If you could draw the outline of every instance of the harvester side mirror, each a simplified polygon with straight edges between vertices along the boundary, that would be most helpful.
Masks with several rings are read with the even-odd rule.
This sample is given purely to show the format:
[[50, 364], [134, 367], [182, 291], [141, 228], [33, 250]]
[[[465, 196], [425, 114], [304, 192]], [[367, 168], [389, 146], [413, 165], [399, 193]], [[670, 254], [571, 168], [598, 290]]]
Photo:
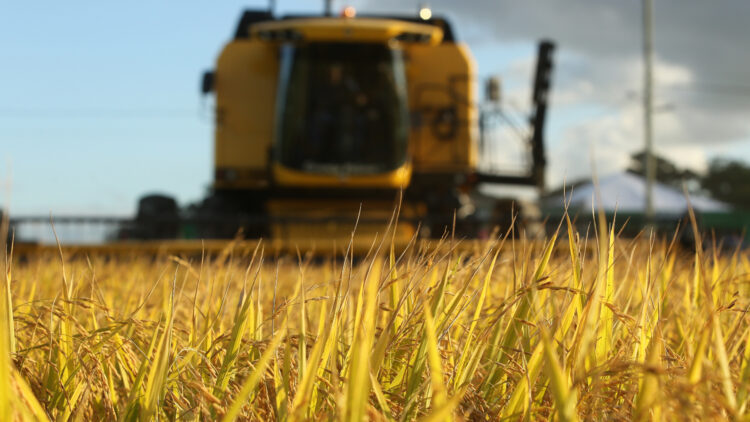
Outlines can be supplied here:
[[201, 91], [203, 95], [208, 94], [214, 90], [214, 71], [207, 71], [203, 73], [201, 85]]
[[487, 101], [495, 103], [500, 103], [501, 99], [501, 94], [502, 90], [501, 81], [498, 76], [493, 76], [486, 80], [485, 89], [485, 93]]

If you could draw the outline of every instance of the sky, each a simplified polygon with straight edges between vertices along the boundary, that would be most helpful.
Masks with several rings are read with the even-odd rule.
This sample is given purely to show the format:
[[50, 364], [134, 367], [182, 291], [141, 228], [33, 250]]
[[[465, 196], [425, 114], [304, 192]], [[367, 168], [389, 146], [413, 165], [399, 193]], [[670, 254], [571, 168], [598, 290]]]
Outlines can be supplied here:
[[[201, 198], [209, 185], [212, 171], [212, 100], [201, 97], [198, 89], [201, 72], [212, 67], [223, 44], [230, 39], [243, 8], [265, 8], [268, 2], [145, 2], [45, 2], [23, 1], [4, 5], [0, 22], [0, 204], [15, 214], [80, 214], [133, 215], [139, 196], [151, 192], [170, 193], [183, 205]], [[458, 37], [469, 45], [477, 61], [479, 78], [497, 74], [503, 79], [503, 109], [519, 123], [528, 111], [536, 42], [541, 38], [552, 38], [558, 46], [547, 132], [549, 163], [547, 178], [549, 186], [591, 175], [592, 167], [602, 175], [623, 169], [629, 154], [643, 147], [642, 114], [641, 1], [631, 0], [474, 0], [462, 2], [435, 0], [429, 3], [435, 14], [451, 17]], [[750, 19], [750, 2], [742, 0], [655, 0], [655, 141], [657, 151], [681, 165], [702, 171], [713, 157], [724, 156], [750, 161], [750, 56], [745, 52], [747, 41], [746, 24]], [[360, 0], [348, 2], [360, 11], [416, 13], [418, 1]], [[277, 13], [321, 12], [322, 1], [276, 0]], [[334, 0], [334, 9], [342, 9], [346, 3]]]

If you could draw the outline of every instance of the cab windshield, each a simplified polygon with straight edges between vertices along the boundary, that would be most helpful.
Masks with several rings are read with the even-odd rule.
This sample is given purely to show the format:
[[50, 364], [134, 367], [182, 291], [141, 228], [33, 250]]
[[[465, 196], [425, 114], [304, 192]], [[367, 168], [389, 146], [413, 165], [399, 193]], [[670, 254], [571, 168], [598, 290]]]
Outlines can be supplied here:
[[328, 43], [310, 43], [301, 45], [287, 45], [282, 48], [282, 63], [276, 114], [276, 150], [279, 161], [284, 166], [310, 172], [339, 174], [363, 174], [390, 171], [402, 165], [407, 157], [408, 115], [406, 100], [406, 88], [402, 52], [382, 44]]

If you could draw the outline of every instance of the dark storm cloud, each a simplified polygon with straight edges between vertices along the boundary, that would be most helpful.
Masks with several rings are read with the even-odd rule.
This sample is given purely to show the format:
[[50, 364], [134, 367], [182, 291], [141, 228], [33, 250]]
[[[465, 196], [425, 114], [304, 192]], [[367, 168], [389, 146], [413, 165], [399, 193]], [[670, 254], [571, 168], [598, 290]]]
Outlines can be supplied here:
[[[544, 37], [552, 38], [560, 45], [561, 51], [575, 52], [588, 59], [591, 69], [601, 65], [602, 71], [590, 70], [578, 75], [588, 77], [622, 66], [622, 61], [640, 60], [642, 45], [641, 25], [642, 19], [641, 0], [537, 0], [521, 1], [499, 0], [476, 0], [464, 2], [438, 0], [429, 3], [436, 12], [447, 11], [458, 19], [458, 33], [469, 35], [471, 41], [477, 41], [482, 37], [503, 42], [533, 40]], [[657, 61], [686, 67], [694, 76], [694, 86], [690, 88], [660, 90], [659, 95], [677, 101], [699, 101], [709, 105], [730, 110], [737, 108], [750, 108], [750, 56], [747, 52], [750, 36], [747, 29], [750, 19], [750, 1], [740, 0], [708, 1], [704, 0], [655, 0], [654, 5], [655, 45]], [[370, 1], [369, 6], [385, 9], [404, 4], [393, 0]], [[617, 78], [619, 72], [613, 71], [611, 83], [622, 83]], [[738, 95], [737, 86], [745, 89], [744, 95]]]
[[[434, 0], [429, 3], [436, 14], [445, 12], [454, 19], [458, 34], [472, 46], [533, 41], [545, 37], [555, 40], [559, 47], [553, 97], [553, 114], [570, 105], [591, 105], [614, 111], [608, 115], [579, 122], [550, 135], [551, 153], [558, 154], [557, 163], [553, 155], [552, 166], [557, 167], [558, 177], [580, 156], [582, 150], [598, 149], [599, 168], [627, 163], [627, 154], [642, 145], [642, 112], [639, 101], [642, 89], [642, 2], [638, 0], [477, 0], [461, 2], [446, 0]], [[750, 22], [750, 0], [654, 0], [655, 86], [655, 104], [660, 111], [655, 117], [655, 138], [662, 151], [675, 153], [678, 160], [700, 166], [711, 152], [710, 145], [748, 139], [750, 130], [750, 56], [747, 52], [750, 36], [747, 27]], [[368, 0], [367, 9], [414, 12], [415, 5], [393, 0]], [[516, 66], [519, 74], [532, 71], [533, 56], [529, 55]], [[508, 93], [508, 97], [527, 98], [527, 88]]]

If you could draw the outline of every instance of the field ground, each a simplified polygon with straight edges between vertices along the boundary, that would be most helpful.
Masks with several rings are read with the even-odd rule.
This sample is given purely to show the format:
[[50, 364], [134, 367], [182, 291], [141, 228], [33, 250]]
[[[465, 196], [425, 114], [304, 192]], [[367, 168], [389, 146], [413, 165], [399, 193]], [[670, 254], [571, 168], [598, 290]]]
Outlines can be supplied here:
[[314, 258], [290, 255], [277, 258], [251, 248], [231, 248], [204, 257], [143, 254], [73, 256], [46, 252], [8, 260], [0, 306], [0, 420], [200, 420], [493, 420], [526, 418], [530, 420], [668, 420], [747, 419], [750, 384], [749, 255], [717, 251], [709, 245], [699, 252], [681, 249], [666, 239], [621, 239], [605, 229], [596, 237], [581, 239], [563, 225], [559, 234], [541, 243], [509, 238], [458, 249], [450, 239], [434, 247], [413, 246], [394, 254], [388, 241], [376, 241], [368, 257]]

